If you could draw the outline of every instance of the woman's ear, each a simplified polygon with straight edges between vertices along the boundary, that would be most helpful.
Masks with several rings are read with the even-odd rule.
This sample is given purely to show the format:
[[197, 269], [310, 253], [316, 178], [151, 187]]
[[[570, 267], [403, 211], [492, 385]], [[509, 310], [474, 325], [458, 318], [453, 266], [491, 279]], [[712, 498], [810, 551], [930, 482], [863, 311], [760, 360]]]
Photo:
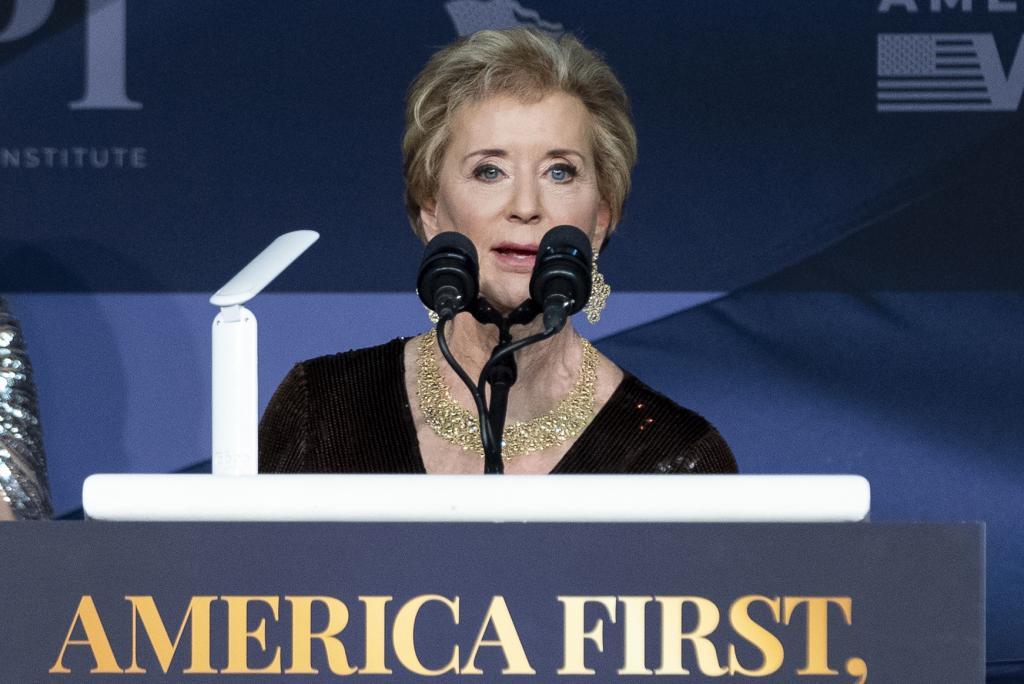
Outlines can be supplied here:
[[435, 199], [430, 198], [423, 201], [420, 205], [420, 219], [423, 229], [425, 238], [428, 242], [440, 232], [442, 232], [438, 229], [436, 212], [437, 204]]
[[611, 222], [612, 214], [609, 203], [605, 200], [601, 200], [598, 210], [596, 223], [596, 227], [592, 241], [592, 246], [594, 254], [598, 254], [600, 250], [606, 242], [610, 234], [612, 227]]

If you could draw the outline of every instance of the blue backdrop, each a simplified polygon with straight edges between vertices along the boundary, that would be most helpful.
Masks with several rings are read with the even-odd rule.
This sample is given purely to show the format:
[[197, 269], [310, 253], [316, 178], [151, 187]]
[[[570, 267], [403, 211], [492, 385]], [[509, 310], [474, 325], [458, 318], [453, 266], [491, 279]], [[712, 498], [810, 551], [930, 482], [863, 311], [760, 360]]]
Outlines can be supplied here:
[[426, 319], [410, 290], [420, 247], [404, 218], [399, 150], [404, 89], [434, 49], [467, 32], [488, 26], [535, 25], [552, 32], [571, 31], [606, 55], [633, 97], [641, 155], [623, 222], [601, 264], [615, 292], [594, 338], [612, 358], [673, 398], [706, 414], [728, 438], [744, 472], [859, 472], [873, 481], [875, 520], [985, 520], [988, 524], [990, 658], [1020, 657], [1024, 618], [1024, 462], [1024, 236], [1024, 127], [1019, 110], [1024, 77], [1020, 3], [899, 1], [819, 2], [647, 2], [626, 11], [618, 1], [470, 0], [365, 3], [344, 1], [183, 3], [152, 0], [0, 1], [0, 287], [21, 319], [35, 366], [57, 512], [77, 508], [83, 476], [96, 471], [171, 471], [207, 459], [209, 452], [209, 326], [215, 311], [204, 300], [278, 233], [314, 228], [324, 237], [251, 306], [261, 323], [261, 398], [264, 403], [294, 360], [421, 332]]

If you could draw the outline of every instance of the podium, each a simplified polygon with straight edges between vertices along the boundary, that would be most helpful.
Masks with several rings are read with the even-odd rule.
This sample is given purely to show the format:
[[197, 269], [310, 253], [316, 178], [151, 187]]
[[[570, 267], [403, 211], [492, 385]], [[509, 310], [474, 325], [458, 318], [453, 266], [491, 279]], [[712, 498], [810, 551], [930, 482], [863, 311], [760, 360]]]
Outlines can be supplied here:
[[981, 524], [551, 522], [89, 522], [0, 524], [6, 591], [0, 593], [0, 664], [6, 681], [322, 681], [344, 676], [383, 681], [523, 681], [836, 682], [963, 683], [984, 681], [984, 530]]

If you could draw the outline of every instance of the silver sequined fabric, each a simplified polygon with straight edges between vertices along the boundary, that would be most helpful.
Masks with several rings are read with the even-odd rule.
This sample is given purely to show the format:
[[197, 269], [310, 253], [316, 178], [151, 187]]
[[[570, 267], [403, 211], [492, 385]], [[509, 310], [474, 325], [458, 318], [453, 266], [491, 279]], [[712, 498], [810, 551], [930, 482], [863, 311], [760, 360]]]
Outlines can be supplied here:
[[0, 296], [0, 497], [17, 519], [44, 519], [52, 517], [52, 512], [35, 388], [20, 326], [9, 310], [6, 301]]

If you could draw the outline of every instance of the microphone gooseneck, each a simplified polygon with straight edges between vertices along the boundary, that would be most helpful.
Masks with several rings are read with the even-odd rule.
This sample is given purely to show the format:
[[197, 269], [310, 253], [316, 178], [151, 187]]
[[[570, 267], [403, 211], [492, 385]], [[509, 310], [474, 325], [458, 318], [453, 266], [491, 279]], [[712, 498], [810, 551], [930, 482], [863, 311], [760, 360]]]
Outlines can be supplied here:
[[563, 224], [550, 230], [544, 236], [540, 244], [530, 284], [530, 297], [542, 310], [545, 330], [560, 331], [571, 315], [583, 309], [590, 295], [591, 288], [592, 248], [585, 234], [580, 229]]
[[417, 291], [422, 302], [442, 319], [450, 319], [460, 312], [472, 307], [478, 296], [478, 257], [474, 245], [465, 235], [452, 231], [440, 233], [427, 244], [417, 277]]

